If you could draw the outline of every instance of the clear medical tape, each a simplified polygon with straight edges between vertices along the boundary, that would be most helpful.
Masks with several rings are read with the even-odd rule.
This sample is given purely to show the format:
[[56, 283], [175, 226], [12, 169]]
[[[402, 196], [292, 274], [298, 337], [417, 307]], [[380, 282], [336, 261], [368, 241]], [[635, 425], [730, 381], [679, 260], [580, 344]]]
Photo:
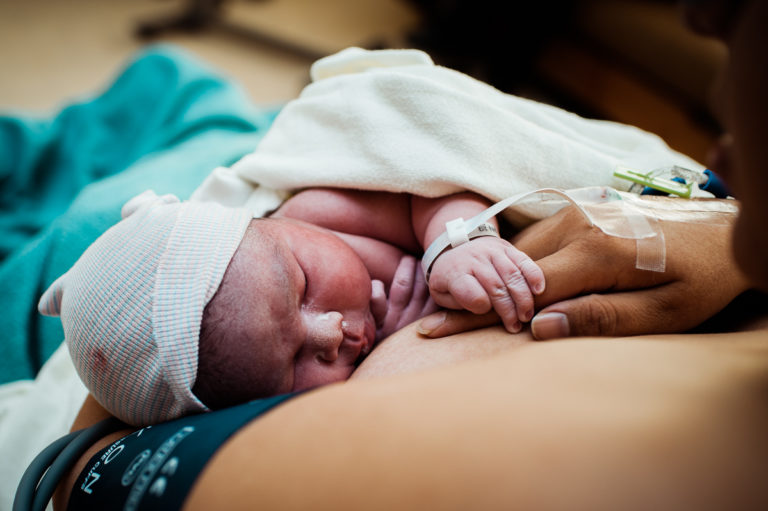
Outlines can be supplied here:
[[[636, 268], [656, 272], [665, 272], [666, 254], [666, 244], [659, 220], [689, 222], [728, 223], [736, 213], [738, 207], [731, 201], [696, 201], [677, 199], [648, 200], [639, 198], [633, 194], [621, 193], [610, 187], [588, 187], [566, 191], [552, 188], [546, 188], [514, 195], [498, 202], [474, 217], [464, 221], [464, 231], [469, 233], [503, 211], [513, 206], [528, 210], [528, 216], [543, 218], [553, 214], [570, 203], [580, 211], [589, 225], [597, 227], [607, 235], [636, 240]], [[427, 248], [422, 259], [422, 268], [427, 279], [432, 265], [438, 256], [451, 245], [447, 233], [443, 233]]]
[[656, 272], [664, 272], [666, 263], [666, 245], [663, 232], [657, 220], [651, 216], [645, 214], [643, 210], [630, 200], [625, 200], [619, 193], [612, 189], [613, 193], [605, 193], [606, 199], [595, 201], [590, 197], [580, 201], [577, 197], [575, 206], [589, 217], [591, 224], [599, 228], [608, 235], [636, 240], [636, 268]]

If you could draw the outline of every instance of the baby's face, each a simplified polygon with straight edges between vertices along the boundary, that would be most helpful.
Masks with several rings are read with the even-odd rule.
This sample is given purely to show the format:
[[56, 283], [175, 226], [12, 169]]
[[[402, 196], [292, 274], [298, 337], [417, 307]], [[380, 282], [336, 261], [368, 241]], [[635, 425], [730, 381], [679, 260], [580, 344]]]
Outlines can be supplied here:
[[363, 356], [372, 349], [375, 336], [375, 323], [370, 309], [371, 279], [362, 261], [352, 249], [331, 232], [303, 222], [286, 219], [253, 220], [229, 266], [217, 294], [208, 306], [203, 327], [214, 333], [201, 340], [199, 378], [218, 378], [224, 385], [217, 386], [217, 392], [239, 394], [239, 398], [226, 398], [224, 403], [306, 389], [318, 385], [347, 379]]

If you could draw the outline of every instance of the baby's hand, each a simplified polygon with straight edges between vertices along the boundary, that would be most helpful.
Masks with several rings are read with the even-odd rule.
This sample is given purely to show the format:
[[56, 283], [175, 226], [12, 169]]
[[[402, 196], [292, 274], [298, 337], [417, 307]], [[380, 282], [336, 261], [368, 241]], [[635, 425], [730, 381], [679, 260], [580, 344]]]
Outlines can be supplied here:
[[533, 294], [540, 294], [545, 289], [544, 273], [532, 259], [505, 240], [493, 237], [480, 237], [453, 248], [440, 255], [433, 264], [429, 284], [430, 293], [437, 304], [448, 308], [468, 310], [476, 314], [484, 314], [494, 309], [501, 318], [506, 329], [514, 334], [522, 329], [521, 323], [530, 321], [534, 312]]
[[371, 309], [377, 325], [376, 338], [377, 342], [405, 326], [437, 310], [437, 306], [431, 298], [418, 260], [409, 255], [404, 255], [401, 259], [396, 270], [390, 287], [389, 296], [386, 295], [383, 282], [376, 280], [372, 281], [372, 292]]

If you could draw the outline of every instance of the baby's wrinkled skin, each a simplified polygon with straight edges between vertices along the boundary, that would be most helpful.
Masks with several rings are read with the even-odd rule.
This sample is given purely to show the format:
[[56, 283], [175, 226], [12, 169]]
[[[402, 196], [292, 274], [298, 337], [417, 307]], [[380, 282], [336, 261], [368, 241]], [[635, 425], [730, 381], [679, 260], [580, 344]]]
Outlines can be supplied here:
[[378, 340], [436, 310], [438, 305], [483, 314], [495, 309], [508, 331], [516, 332], [533, 316], [533, 294], [544, 291], [544, 274], [530, 258], [502, 238], [482, 237], [443, 253], [434, 263], [428, 287], [418, 261], [423, 251], [444, 229], [445, 222], [460, 216], [467, 218], [487, 208], [487, 201], [471, 193], [436, 199], [424, 199], [403, 194], [317, 189], [311, 189], [294, 196], [270, 218], [252, 221], [225, 274], [219, 290], [206, 308], [201, 329], [198, 376], [193, 392], [210, 408], [219, 408], [257, 398], [310, 388], [346, 379]]

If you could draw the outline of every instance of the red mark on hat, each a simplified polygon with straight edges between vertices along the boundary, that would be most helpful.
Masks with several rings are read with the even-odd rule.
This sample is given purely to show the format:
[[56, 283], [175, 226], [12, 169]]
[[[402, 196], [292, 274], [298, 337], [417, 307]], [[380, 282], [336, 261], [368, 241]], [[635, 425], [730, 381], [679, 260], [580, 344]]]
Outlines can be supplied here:
[[92, 363], [93, 369], [98, 371], [102, 371], [106, 370], [108, 363], [107, 357], [106, 357], [101, 349], [98, 349], [93, 352], [92, 358], [93, 357]]

